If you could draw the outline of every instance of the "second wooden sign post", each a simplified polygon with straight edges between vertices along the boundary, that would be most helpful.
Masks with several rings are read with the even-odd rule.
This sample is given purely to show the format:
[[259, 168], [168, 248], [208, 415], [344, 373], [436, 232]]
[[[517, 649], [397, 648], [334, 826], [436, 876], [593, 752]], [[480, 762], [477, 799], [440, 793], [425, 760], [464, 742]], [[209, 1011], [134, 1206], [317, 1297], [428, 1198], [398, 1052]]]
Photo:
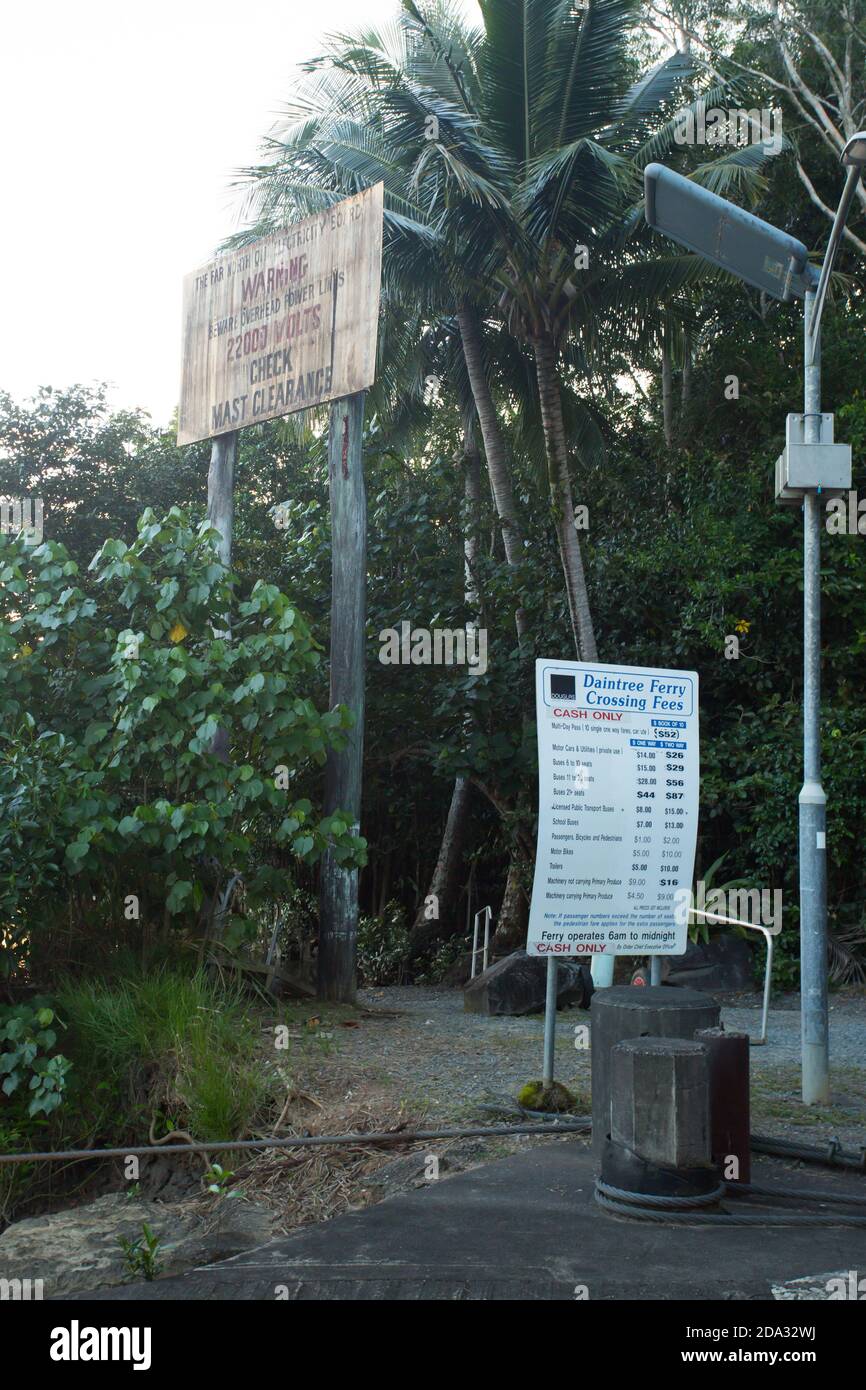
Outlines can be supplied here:
[[[328, 815], [339, 809], [351, 813], [358, 834], [361, 806], [365, 700], [366, 545], [367, 537], [366, 493], [363, 470], [362, 439], [365, 393], [359, 392], [331, 404], [328, 446], [332, 561], [332, 588], [330, 665], [330, 708], [342, 703], [355, 714], [344, 750], [329, 753], [326, 769], [324, 812]], [[323, 859], [320, 884], [320, 924], [317, 973], [318, 997], [342, 1002], [354, 1000], [358, 912], [358, 869], [343, 869], [328, 850]]]

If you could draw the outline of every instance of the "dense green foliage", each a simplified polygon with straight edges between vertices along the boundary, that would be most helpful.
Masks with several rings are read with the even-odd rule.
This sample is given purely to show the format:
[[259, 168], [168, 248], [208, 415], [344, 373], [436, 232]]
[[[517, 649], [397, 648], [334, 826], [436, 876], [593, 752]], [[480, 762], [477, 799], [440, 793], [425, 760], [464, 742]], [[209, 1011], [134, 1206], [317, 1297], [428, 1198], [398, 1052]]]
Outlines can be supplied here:
[[[296, 784], [307, 763], [319, 766], [351, 716], [343, 710], [319, 713], [307, 694], [307, 679], [320, 654], [302, 617], [275, 585], [260, 582], [236, 605], [206, 524], [193, 528], [182, 511], [173, 508], [162, 522], [145, 511], [132, 544], [107, 539], [89, 565], [93, 582], [82, 588], [78, 565], [58, 541], [29, 548], [22, 538], [0, 537], [0, 646], [7, 673], [0, 696], [4, 776], [0, 792], [0, 876], [7, 962], [14, 942], [25, 942], [31, 956], [47, 948], [45, 927], [54, 917], [81, 931], [134, 921], [145, 934], [168, 918], [200, 911], [228, 874], [242, 872], [250, 905], [264, 899], [281, 877], [260, 848], [269, 843], [311, 863], [329, 842], [344, 861], [363, 853], [363, 845], [339, 813], [321, 821]], [[226, 732], [232, 756], [227, 762], [213, 745], [218, 730]]]
[[0, 1054], [0, 1073], [3, 1077], [1, 1091], [6, 1098], [16, 1096], [20, 1103], [26, 1103], [26, 1113], [29, 1120], [40, 1114], [48, 1115], [62, 1103], [70, 1061], [56, 1050], [57, 1032], [53, 1026], [55, 1015], [47, 1000], [37, 998], [28, 1003], [0, 1006], [0, 1042], [4, 1049]]

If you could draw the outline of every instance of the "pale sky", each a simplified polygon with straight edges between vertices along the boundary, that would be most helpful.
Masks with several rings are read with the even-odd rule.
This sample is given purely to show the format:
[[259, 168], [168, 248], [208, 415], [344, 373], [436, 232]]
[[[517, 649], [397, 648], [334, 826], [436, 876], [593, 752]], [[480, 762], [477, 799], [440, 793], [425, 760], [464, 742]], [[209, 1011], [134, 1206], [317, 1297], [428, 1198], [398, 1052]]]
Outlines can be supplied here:
[[109, 381], [117, 407], [143, 407], [158, 425], [167, 425], [179, 395], [181, 278], [212, 256], [219, 241], [237, 226], [238, 198], [230, 187], [235, 169], [256, 161], [260, 143], [292, 88], [294, 66], [320, 51], [323, 34], [350, 31], [395, 15], [397, 0], [151, 0], [136, 7], [118, 0], [40, 0], [39, 4], [5, 6], [0, 57], [0, 125], [6, 194], [0, 224], [0, 262], [3, 268], [0, 387], [20, 400], [38, 387]]

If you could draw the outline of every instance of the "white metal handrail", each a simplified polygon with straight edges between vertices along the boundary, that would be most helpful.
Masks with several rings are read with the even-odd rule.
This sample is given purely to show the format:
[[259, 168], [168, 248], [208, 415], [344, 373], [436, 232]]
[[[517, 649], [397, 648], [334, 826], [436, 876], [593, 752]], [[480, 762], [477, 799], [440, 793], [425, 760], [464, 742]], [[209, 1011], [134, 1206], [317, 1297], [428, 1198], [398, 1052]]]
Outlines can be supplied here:
[[689, 909], [689, 916], [694, 919], [700, 918], [712, 922], [738, 926], [759, 932], [765, 937], [767, 948], [763, 996], [761, 1033], [759, 1039], [749, 1040], [754, 1045], [763, 1045], [767, 1043], [768, 1016], [773, 958], [773, 935], [766, 927], [742, 920], [728, 918], [694, 909]]
[[490, 927], [492, 916], [492, 910], [490, 906], [486, 906], [475, 914], [474, 921], [472, 954], [471, 961], [471, 978], [475, 978], [478, 952], [479, 918], [483, 916], [485, 920], [482, 959], [482, 971], [487, 970]]

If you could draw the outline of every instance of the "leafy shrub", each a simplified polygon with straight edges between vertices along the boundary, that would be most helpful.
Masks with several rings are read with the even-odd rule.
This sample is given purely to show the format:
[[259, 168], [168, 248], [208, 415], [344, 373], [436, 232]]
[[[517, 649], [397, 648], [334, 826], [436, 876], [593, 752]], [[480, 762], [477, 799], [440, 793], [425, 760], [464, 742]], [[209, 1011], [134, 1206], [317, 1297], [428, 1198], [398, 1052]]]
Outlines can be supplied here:
[[362, 916], [359, 921], [357, 941], [358, 945], [357, 966], [359, 982], [365, 986], [378, 986], [401, 983], [408, 957], [409, 945], [409, 935], [402, 907], [392, 900], [378, 916]]
[[[22, 1164], [8, 1165], [0, 1165], [0, 1232], [11, 1218], [16, 1208], [25, 1197], [32, 1183], [33, 1177], [33, 1165]], [[4, 1115], [5, 1106], [0, 1105], [0, 1153], [14, 1153], [24, 1151], [27, 1147], [22, 1126]]]
[[469, 937], [457, 935], [438, 943], [423, 963], [422, 967], [415, 972], [415, 978], [418, 984], [439, 984], [446, 978], [452, 969], [471, 949]]
[[65, 548], [53, 541], [27, 550], [22, 539], [0, 535], [0, 658], [5, 666], [0, 701], [0, 918], [5, 926], [0, 951], [8, 975], [39, 953], [52, 960], [45, 920], [68, 923], [78, 937], [116, 940], [130, 920], [143, 942], [171, 921], [205, 929], [223, 881], [241, 874], [248, 903], [266, 900], [286, 874], [278, 855], [313, 864], [330, 845], [339, 863], [363, 864], [366, 842], [355, 834], [351, 818], [338, 811], [321, 819], [296, 789], [300, 773], [324, 763], [329, 748], [340, 745], [352, 716], [343, 708], [319, 712], [307, 694], [321, 655], [301, 614], [275, 586], [258, 581], [245, 602], [235, 603], [232, 576], [217, 560], [214, 531], [174, 507], [162, 521], [146, 511], [133, 544], [107, 540], [91, 563], [87, 590]]
[[162, 1238], [157, 1236], [146, 1223], [142, 1223], [142, 1234], [133, 1241], [123, 1237], [118, 1238], [129, 1279], [141, 1278], [149, 1282], [155, 1279], [159, 1271], [158, 1249]]
[[22, 1095], [29, 1098], [25, 1113], [32, 1118], [40, 1114], [48, 1115], [63, 1103], [66, 1077], [72, 1063], [59, 1052], [51, 1055], [57, 1040], [57, 1033], [51, 1025], [55, 1022], [55, 1013], [46, 1000], [39, 999], [29, 1003], [0, 1006], [0, 1045], [6, 1045], [0, 1056], [0, 1075], [4, 1077], [0, 1089], [5, 1096], [12, 1097], [23, 1087]]

